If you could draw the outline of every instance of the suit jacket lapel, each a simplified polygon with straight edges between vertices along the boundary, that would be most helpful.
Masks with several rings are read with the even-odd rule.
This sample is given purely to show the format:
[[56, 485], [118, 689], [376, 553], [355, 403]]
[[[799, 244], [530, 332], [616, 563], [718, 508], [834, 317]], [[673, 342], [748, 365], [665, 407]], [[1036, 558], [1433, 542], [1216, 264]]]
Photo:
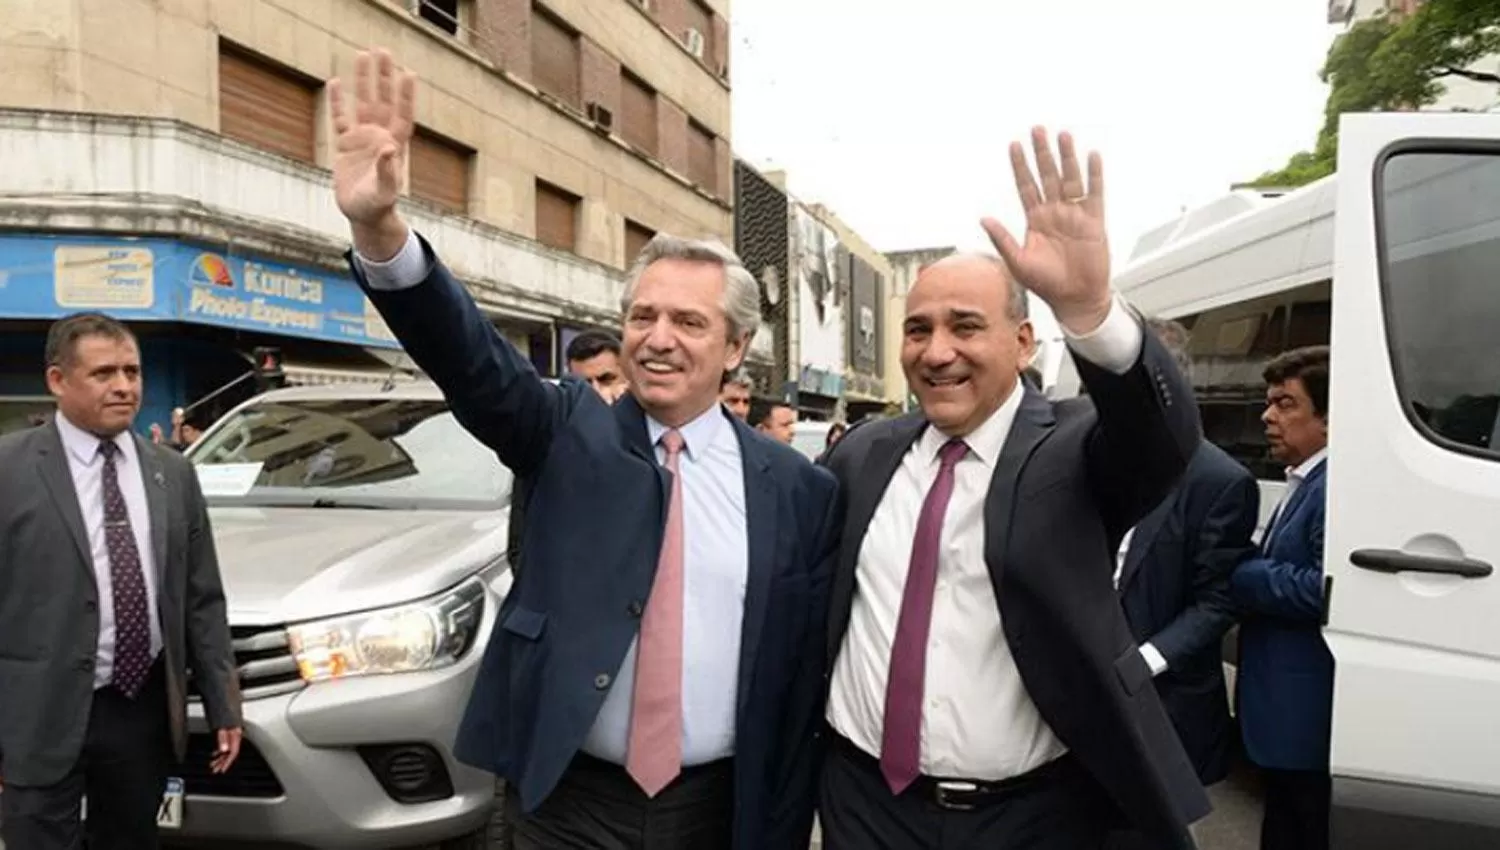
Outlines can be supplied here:
[[1050, 402], [1038, 392], [1026, 389], [1014, 422], [1000, 452], [985, 505], [986, 559], [998, 598], [1001, 571], [1003, 567], [1010, 523], [1021, 472], [1034, 449], [1050, 434], [1056, 422]]
[[829, 619], [829, 638], [826, 649], [830, 669], [841, 646], [854, 591], [859, 551], [871, 520], [893, 476], [910, 447], [927, 425], [921, 414], [910, 414], [895, 421], [890, 431], [874, 441], [851, 478], [851, 484], [846, 491], [847, 511], [831, 596], [833, 611]]
[[94, 576], [92, 554], [83, 517], [62, 441], [55, 422], [49, 421], [44, 427], [37, 459], [39, 475], [43, 482], [74, 542], [81, 559], [80, 564], [87, 572], [92, 582]]
[[158, 576], [165, 575], [168, 556], [168, 530], [170, 526], [170, 504], [164, 471], [158, 451], [154, 446], [136, 435], [137, 456], [140, 457], [142, 481], [147, 500], [155, 569]]
[[1132, 580], [1137, 574], [1156, 537], [1160, 534], [1175, 503], [1175, 499], [1167, 498], [1135, 526], [1122, 570], [1119, 586], [1120, 593], [1125, 592]]
[[1292, 494], [1273, 514], [1271, 522], [1266, 531], [1262, 554], [1269, 554], [1281, 528], [1301, 507], [1307, 496], [1308, 489], [1323, 473], [1326, 467], [1326, 460], [1316, 466], [1303, 480]]
[[626, 394], [612, 406], [628, 451], [648, 462], [657, 475], [663, 528], [665, 523], [667, 501], [670, 495], [670, 474], [659, 462], [647, 428], [646, 414], [632, 395]]
[[751, 680], [770, 602], [770, 587], [777, 567], [776, 556], [778, 541], [778, 491], [764, 447], [757, 444], [749, 427], [726, 411], [740, 443], [745, 492], [747, 543], [747, 576], [741, 639], [737, 714], [744, 717], [751, 692]]

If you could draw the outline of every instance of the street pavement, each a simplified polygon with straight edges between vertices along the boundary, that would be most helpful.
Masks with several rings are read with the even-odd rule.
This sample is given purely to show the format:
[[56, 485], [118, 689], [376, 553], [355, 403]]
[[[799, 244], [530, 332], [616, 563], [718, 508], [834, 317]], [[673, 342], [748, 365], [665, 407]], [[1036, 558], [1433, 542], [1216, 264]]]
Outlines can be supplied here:
[[[1214, 812], [1198, 826], [1199, 850], [1257, 850], [1259, 843], [1260, 793], [1252, 773], [1243, 769], [1210, 789], [1210, 796], [1214, 805]], [[811, 850], [821, 850], [821, 842], [815, 834]], [[0, 840], [0, 850], [5, 850], [4, 842]]]

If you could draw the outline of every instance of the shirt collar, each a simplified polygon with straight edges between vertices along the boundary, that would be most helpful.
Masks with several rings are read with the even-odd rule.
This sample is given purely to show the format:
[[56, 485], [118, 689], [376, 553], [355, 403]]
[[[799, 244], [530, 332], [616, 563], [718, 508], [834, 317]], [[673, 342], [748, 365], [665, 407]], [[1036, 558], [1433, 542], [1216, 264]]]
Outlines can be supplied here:
[[1309, 475], [1326, 459], [1327, 449], [1326, 446], [1294, 468], [1287, 468], [1287, 477], [1299, 480], [1305, 479]]
[[[691, 459], [697, 461], [708, 447], [715, 444], [726, 434], [732, 434], [731, 427], [724, 410], [718, 402], [694, 419], [677, 429], [683, 438], [685, 454]], [[653, 447], [657, 446], [662, 436], [670, 428], [647, 414], [646, 419], [648, 433]]]
[[[991, 469], [995, 467], [1000, 452], [1017, 415], [1025, 391], [1019, 380], [1010, 394], [1000, 407], [963, 440], [972, 456]], [[935, 464], [940, 448], [951, 439], [937, 429], [929, 426], [925, 429], [917, 448], [923, 464]]]
[[[102, 438], [75, 426], [59, 410], [56, 415], [56, 422], [60, 436], [65, 448], [73, 457], [85, 466], [90, 466], [99, 456], [98, 450]], [[120, 449], [120, 456], [129, 461], [134, 459], [134, 447], [129, 431], [115, 435], [111, 441]]]

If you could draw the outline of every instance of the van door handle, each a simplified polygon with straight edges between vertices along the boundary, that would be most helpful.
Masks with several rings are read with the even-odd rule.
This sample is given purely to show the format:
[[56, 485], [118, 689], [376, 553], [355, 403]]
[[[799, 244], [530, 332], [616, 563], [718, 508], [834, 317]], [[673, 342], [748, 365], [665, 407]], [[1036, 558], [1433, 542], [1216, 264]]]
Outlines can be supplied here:
[[1422, 555], [1387, 549], [1360, 549], [1351, 553], [1350, 560], [1357, 567], [1386, 573], [1415, 572], [1438, 574], [1452, 574], [1470, 578], [1483, 578], [1492, 575], [1493, 567], [1490, 563], [1470, 558]]

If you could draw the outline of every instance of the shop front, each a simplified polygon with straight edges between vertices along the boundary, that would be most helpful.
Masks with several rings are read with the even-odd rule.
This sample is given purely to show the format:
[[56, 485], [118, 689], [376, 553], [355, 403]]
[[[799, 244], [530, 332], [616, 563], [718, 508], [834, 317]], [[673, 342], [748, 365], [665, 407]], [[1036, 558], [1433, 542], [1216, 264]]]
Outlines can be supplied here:
[[387, 326], [347, 273], [239, 255], [225, 250], [172, 239], [47, 235], [0, 235], [0, 431], [21, 427], [52, 408], [43, 377], [45, 333], [51, 320], [76, 311], [100, 311], [127, 322], [141, 339], [145, 397], [137, 428], [145, 434], [153, 423], [168, 427], [172, 408], [210, 399], [194, 412], [212, 419], [254, 392], [251, 353], [259, 345], [278, 348], [287, 383], [380, 382], [415, 371]]

